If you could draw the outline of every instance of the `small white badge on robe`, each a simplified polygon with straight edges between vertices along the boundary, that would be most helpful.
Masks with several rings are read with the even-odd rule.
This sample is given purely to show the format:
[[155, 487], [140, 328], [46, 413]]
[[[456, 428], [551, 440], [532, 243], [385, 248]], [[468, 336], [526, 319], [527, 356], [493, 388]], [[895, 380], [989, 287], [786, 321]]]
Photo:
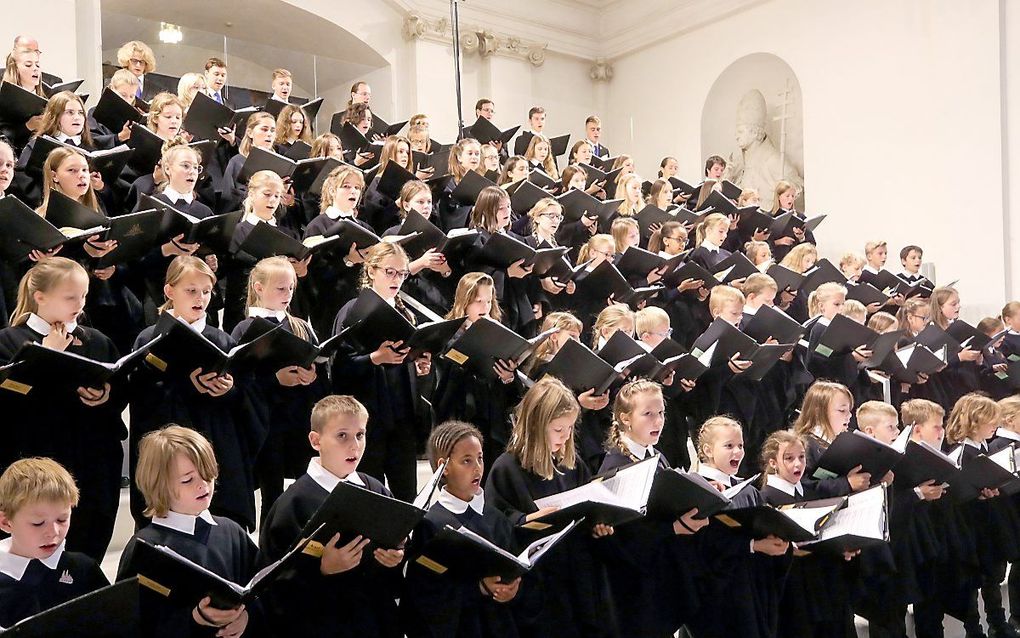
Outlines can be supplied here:
[[59, 579], [59, 582], [65, 584], [69, 584], [69, 585], [74, 583], [74, 579], [70, 574], [68, 570], [64, 570], [62, 574]]

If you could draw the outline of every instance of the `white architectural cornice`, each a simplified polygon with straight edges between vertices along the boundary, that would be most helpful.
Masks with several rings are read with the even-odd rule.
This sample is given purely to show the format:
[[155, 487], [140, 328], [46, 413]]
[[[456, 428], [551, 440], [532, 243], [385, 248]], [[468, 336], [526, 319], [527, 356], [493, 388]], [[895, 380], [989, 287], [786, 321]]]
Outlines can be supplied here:
[[[470, 25], [461, 21], [460, 30], [460, 41], [463, 51], [467, 54], [476, 53], [482, 57], [493, 55], [502, 55], [526, 60], [534, 66], [541, 66], [544, 62], [547, 43], [522, 39], [512, 35], [498, 33], [486, 28]], [[450, 18], [430, 18], [418, 13], [412, 13], [405, 17], [403, 33], [407, 40], [424, 39], [447, 43], [452, 42], [453, 34]]]
[[[491, 34], [496, 43], [495, 54], [519, 55], [534, 45], [545, 45], [544, 51], [592, 61], [599, 59], [613, 60], [681, 33], [693, 30], [770, 0], [512, 0], [461, 0], [458, 5], [463, 33]], [[423, 22], [424, 26], [412, 25], [416, 29], [424, 29], [426, 37], [439, 37], [438, 25], [444, 24], [449, 31], [450, 9], [449, 0], [387, 0], [392, 5]], [[518, 42], [518, 46], [503, 47], [504, 43]]]

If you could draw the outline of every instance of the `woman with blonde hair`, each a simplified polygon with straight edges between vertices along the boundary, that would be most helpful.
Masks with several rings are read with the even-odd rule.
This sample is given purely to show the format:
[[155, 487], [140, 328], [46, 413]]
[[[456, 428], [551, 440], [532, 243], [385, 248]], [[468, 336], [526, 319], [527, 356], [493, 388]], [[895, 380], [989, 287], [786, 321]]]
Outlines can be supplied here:
[[[7, 55], [6, 66], [3, 76], [3, 81], [16, 85], [42, 98], [46, 98], [42, 85], [42, 76], [39, 51], [19, 47]], [[0, 119], [0, 134], [9, 139], [16, 152], [20, 151], [32, 134], [37, 131], [41, 120], [41, 116], [34, 116], [26, 120], [4, 118]]]
[[184, 74], [178, 82], [177, 91], [177, 95], [181, 100], [184, 106], [185, 115], [186, 114], [198, 92], [206, 92], [206, 88], [205, 74], [190, 72]]
[[[268, 112], [261, 111], [251, 114], [248, 118], [238, 148], [238, 154], [231, 158], [224, 169], [223, 176], [217, 189], [220, 194], [220, 198], [217, 212], [231, 212], [239, 209], [247, 195], [247, 180], [241, 180], [241, 171], [253, 146], [272, 153], [276, 135], [276, 118]], [[293, 194], [288, 194], [292, 204]]]
[[156, 62], [154, 53], [148, 45], [140, 41], [134, 40], [126, 43], [119, 48], [116, 54], [118, 64], [123, 68], [129, 71], [139, 79], [139, 86], [135, 97], [143, 98], [152, 91], [146, 92], [145, 87], [145, 75], [156, 70]]
[[[416, 493], [415, 462], [416, 449], [427, 437], [431, 422], [424, 417], [428, 412], [419, 397], [419, 385], [431, 370], [431, 357], [425, 353], [415, 359], [408, 358], [409, 350], [403, 342], [384, 341], [371, 353], [360, 353], [349, 344], [342, 345], [333, 362], [332, 377], [335, 393], [351, 394], [365, 405], [371, 415], [366, 436], [367, 444], [359, 468], [381, 481], [386, 480], [395, 497], [407, 501], [413, 500]], [[404, 306], [399, 296], [400, 288], [409, 275], [409, 258], [400, 246], [389, 242], [381, 242], [367, 249], [361, 271], [361, 287], [372, 290], [389, 303], [413, 325], [415, 318]], [[356, 300], [351, 300], [337, 312], [331, 334], [337, 334], [349, 325], [348, 318]]]

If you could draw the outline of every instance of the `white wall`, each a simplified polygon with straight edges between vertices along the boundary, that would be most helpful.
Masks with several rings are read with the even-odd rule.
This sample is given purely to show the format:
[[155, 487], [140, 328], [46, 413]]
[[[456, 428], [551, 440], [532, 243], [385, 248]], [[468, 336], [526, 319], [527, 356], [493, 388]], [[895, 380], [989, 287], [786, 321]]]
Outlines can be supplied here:
[[[846, 250], [862, 251], [865, 240], [881, 236], [895, 250], [907, 243], [921, 243], [927, 260], [936, 262], [940, 281], [959, 279], [966, 318], [998, 313], [1006, 294], [1004, 269], [1002, 136], [1000, 94], [999, 3], [944, 0], [860, 0], [850, 3], [833, 0], [774, 0], [614, 61], [615, 75], [610, 85], [604, 137], [614, 151], [628, 148], [630, 118], [635, 122], [634, 150], [641, 174], [652, 175], [662, 155], [677, 154], [684, 176], [700, 176], [703, 160], [700, 147], [701, 110], [712, 83], [731, 62], [753, 52], [771, 52], [786, 61], [797, 74], [804, 97], [804, 162], [811, 205], [809, 212], [830, 214], [818, 231], [823, 256], [837, 257]], [[977, 173], [982, 181], [968, 184]]]

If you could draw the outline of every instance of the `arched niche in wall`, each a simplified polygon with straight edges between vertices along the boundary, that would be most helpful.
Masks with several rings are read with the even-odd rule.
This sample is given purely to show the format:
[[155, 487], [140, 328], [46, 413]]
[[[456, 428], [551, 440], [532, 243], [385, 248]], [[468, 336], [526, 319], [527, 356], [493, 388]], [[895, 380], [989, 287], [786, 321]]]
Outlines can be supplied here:
[[705, 101], [701, 121], [701, 138], [702, 156], [720, 155], [728, 161], [726, 177], [744, 188], [753, 188], [759, 192], [763, 207], [771, 207], [775, 184], [781, 177], [802, 186], [805, 173], [803, 153], [803, 101], [799, 82], [792, 68], [781, 58], [769, 53], [754, 53], [738, 59], [725, 68], [713, 84]]
[[[102, 47], [105, 77], [117, 66], [116, 53], [121, 44], [130, 40], [142, 40], [153, 48], [157, 63], [156, 79], [176, 93], [176, 79], [187, 72], [201, 72], [208, 57], [226, 59], [231, 100], [237, 107], [263, 101], [270, 91], [272, 69], [285, 68], [293, 73], [293, 96], [303, 98], [324, 97], [318, 120], [318, 131], [325, 131], [329, 124], [330, 114], [345, 107], [352, 81], [369, 78], [373, 89], [373, 103], [386, 103], [392, 93], [390, 63], [382, 52], [332, 19], [316, 12], [315, 2], [304, 1], [312, 10], [297, 6], [298, 2], [283, 0], [245, 0], [241, 2], [218, 2], [207, 0], [174, 0], [172, 4], [137, 2], [133, 0], [102, 0]], [[180, 26], [184, 36], [179, 44], [161, 44], [158, 33], [164, 21]], [[379, 0], [350, 0], [344, 2], [344, 12], [357, 11], [352, 5], [377, 4]], [[399, 25], [399, 13], [386, 9]]]

